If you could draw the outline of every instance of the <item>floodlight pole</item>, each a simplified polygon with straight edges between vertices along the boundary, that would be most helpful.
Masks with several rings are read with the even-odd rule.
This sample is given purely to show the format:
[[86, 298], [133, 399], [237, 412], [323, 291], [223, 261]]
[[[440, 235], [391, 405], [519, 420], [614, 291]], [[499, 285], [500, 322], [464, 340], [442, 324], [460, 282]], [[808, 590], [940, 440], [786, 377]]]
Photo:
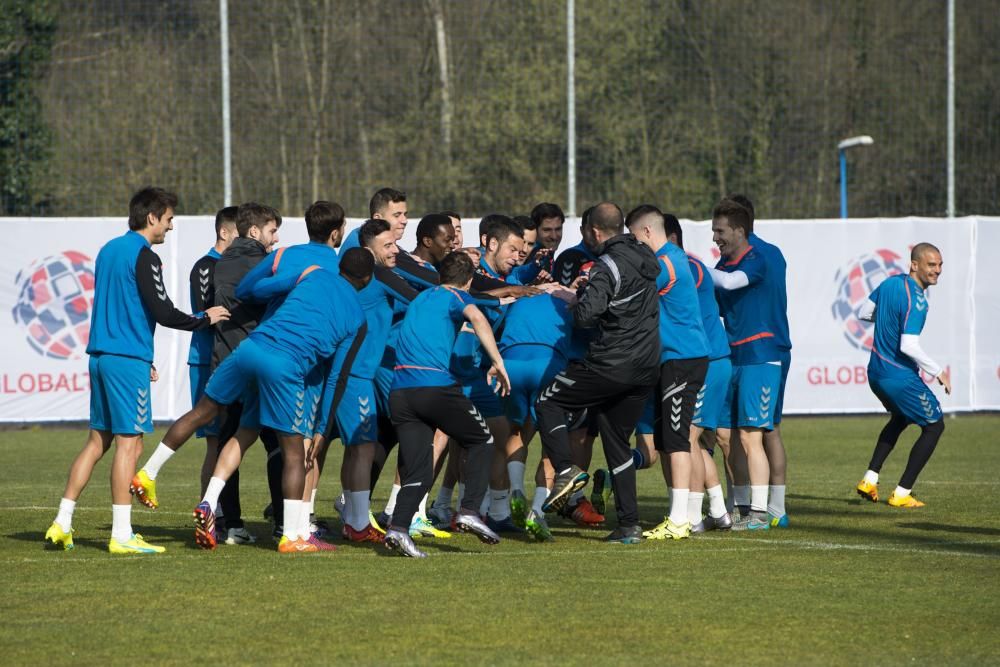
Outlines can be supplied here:
[[574, 0], [567, 0], [566, 8], [567, 16], [567, 110], [568, 120], [567, 133], [567, 209], [566, 214], [571, 217], [576, 216], [576, 134], [575, 127], [576, 123], [575, 100], [575, 55]]
[[227, 0], [219, 0], [220, 26], [221, 56], [222, 112], [224, 190], [223, 197], [224, 206], [232, 206], [232, 172], [231, 139], [230, 92], [228, 14]]
[[866, 146], [874, 144], [873, 138], [867, 135], [862, 135], [843, 140], [838, 144], [838, 148], [840, 167], [840, 182], [841, 218], [844, 219], [848, 218], [847, 164], [846, 151], [851, 148], [859, 146]]

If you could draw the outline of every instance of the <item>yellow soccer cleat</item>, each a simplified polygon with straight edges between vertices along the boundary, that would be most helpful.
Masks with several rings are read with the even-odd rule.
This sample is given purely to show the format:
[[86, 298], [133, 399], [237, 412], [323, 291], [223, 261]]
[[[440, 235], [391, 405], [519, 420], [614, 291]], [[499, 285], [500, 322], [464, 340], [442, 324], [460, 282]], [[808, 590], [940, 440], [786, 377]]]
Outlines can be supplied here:
[[878, 489], [877, 484], [872, 484], [863, 479], [856, 485], [856, 490], [859, 496], [874, 503], [879, 501]]
[[156, 494], [156, 484], [155, 480], [150, 479], [144, 470], [140, 470], [133, 478], [130, 484], [129, 491], [142, 504], [151, 509], [156, 509], [158, 505]]
[[887, 502], [890, 506], [900, 508], [917, 508], [924, 507], [926, 504], [914, 498], [911, 494], [901, 497], [896, 495], [895, 490], [890, 496]]
[[111, 554], [151, 554], [162, 553], [166, 550], [164, 547], [152, 545], [148, 543], [138, 534], [133, 534], [131, 538], [125, 542], [119, 542], [113, 538], [109, 542], [108, 549]]
[[58, 523], [53, 522], [46, 532], [45, 537], [54, 547], [60, 547], [64, 550], [70, 550], [74, 549], [73, 536], [73, 531], [64, 531]]
[[647, 539], [666, 539], [665, 533], [668, 522], [668, 518], [665, 517], [662, 522], [651, 529], [643, 532], [642, 536]]
[[418, 514], [414, 516], [408, 531], [411, 538], [420, 537], [430, 537], [440, 539], [448, 539], [452, 537], [452, 533], [438, 529], [427, 520]]

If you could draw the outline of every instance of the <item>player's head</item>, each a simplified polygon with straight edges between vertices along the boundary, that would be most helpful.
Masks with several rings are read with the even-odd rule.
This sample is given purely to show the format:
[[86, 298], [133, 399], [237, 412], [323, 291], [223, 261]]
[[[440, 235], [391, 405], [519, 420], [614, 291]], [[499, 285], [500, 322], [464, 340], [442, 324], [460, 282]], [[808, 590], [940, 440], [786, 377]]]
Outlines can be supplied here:
[[521, 253], [519, 264], [523, 264], [531, 250], [535, 247], [537, 240], [537, 225], [533, 219], [529, 216], [515, 216], [512, 220], [522, 228], [524, 241]]
[[455, 251], [446, 256], [441, 262], [438, 267], [441, 284], [466, 290], [470, 287], [475, 268], [471, 259], [465, 252]]
[[672, 214], [667, 213], [663, 214], [664, 224], [664, 229], [668, 241], [683, 249], [683, 230], [677, 217]]
[[408, 211], [405, 193], [391, 188], [382, 188], [373, 195], [369, 204], [369, 211], [371, 218], [376, 218], [388, 221], [392, 227], [397, 240], [402, 239], [408, 220], [407, 215]]
[[240, 237], [254, 239], [263, 245], [266, 251], [270, 252], [272, 248], [279, 240], [278, 233], [282, 219], [277, 210], [269, 206], [253, 202], [248, 202], [238, 206], [237, 221], [237, 229]]
[[220, 252], [224, 251], [238, 235], [237, 228], [237, 217], [238, 207], [234, 206], [229, 206], [221, 209], [217, 212], [215, 220], [216, 246], [216, 250]]
[[417, 247], [421, 254], [430, 258], [431, 263], [436, 265], [453, 250], [455, 234], [455, 229], [451, 218], [445, 214], [438, 213], [424, 216], [417, 225], [416, 238]]
[[530, 216], [535, 223], [537, 230], [537, 241], [540, 246], [555, 251], [561, 242], [565, 217], [564, 213], [558, 205], [551, 203], [540, 203], [533, 208]]
[[722, 199], [713, 210], [712, 226], [713, 240], [718, 247], [722, 256], [732, 257], [743, 251], [746, 247], [751, 230], [750, 214], [745, 207], [738, 203], [729, 199]]
[[348, 249], [339, 259], [339, 271], [342, 277], [354, 286], [356, 290], [361, 290], [369, 284], [372, 278], [375, 265], [375, 258], [371, 253], [360, 247]]
[[503, 216], [504, 220], [497, 220], [487, 228], [485, 243], [485, 261], [491, 266], [502, 276], [508, 275], [520, 262], [524, 244], [522, 228], [510, 218]]
[[464, 237], [462, 229], [461, 215], [459, 213], [452, 211], [445, 211], [441, 214], [448, 217], [453, 224], [455, 235], [453, 242], [452, 249], [459, 249], [463, 247], [464, 243]]
[[938, 283], [939, 276], [942, 270], [943, 263], [940, 250], [935, 246], [925, 241], [912, 246], [911, 253], [910, 275], [924, 288]]
[[508, 216], [496, 213], [491, 213], [483, 217], [480, 222], [478, 227], [478, 231], [480, 246], [485, 248], [486, 244], [486, 239], [491, 227], [492, 226], [499, 223], [507, 223], [510, 219]]
[[595, 250], [598, 245], [593, 232], [593, 227], [590, 221], [590, 217], [594, 207], [590, 207], [585, 209], [581, 217], [581, 233], [582, 241], [586, 248], [592, 252]]
[[150, 186], [141, 189], [132, 196], [129, 205], [129, 230], [143, 233], [151, 244], [163, 243], [167, 232], [173, 229], [173, 219], [178, 200], [177, 195], [160, 188]]
[[345, 212], [339, 204], [323, 200], [319, 200], [310, 205], [305, 212], [305, 220], [308, 234], [310, 241], [329, 245], [335, 248], [340, 246], [343, 235], [343, 228], [345, 220]]
[[359, 230], [359, 243], [361, 247], [369, 250], [379, 265], [394, 269], [399, 251], [395, 235], [389, 222], [381, 219], [370, 219], [364, 222]]
[[625, 224], [636, 238], [655, 251], [662, 247], [667, 241], [664, 225], [664, 217], [662, 212], [655, 206], [648, 204], [642, 204], [630, 211], [625, 219]]
[[622, 233], [624, 229], [624, 216], [620, 208], [612, 202], [602, 202], [591, 208], [588, 223], [594, 233], [595, 247]]
[[750, 231], [753, 231], [755, 219], [755, 209], [751, 200], [746, 195], [739, 193], [734, 193], [727, 196], [726, 198], [739, 204], [745, 208], [749, 214], [750, 224]]

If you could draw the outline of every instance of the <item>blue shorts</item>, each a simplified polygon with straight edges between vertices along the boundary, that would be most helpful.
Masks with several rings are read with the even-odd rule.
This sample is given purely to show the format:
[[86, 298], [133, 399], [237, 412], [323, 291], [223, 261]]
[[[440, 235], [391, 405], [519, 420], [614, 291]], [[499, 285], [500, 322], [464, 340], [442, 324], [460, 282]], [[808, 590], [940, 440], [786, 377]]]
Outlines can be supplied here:
[[776, 425], [780, 424], [782, 419], [783, 407], [786, 383], [790, 368], [791, 358], [790, 350], [785, 350], [781, 352], [781, 367], [782, 369], [778, 400], [775, 411], [774, 424]]
[[[223, 405], [229, 405], [243, 398], [244, 409], [241, 427], [252, 425], [253, 418], [247, 412], [259, 414], [258, 425], [272, 428], [279, 432], [299, 434], [311, 438], [314, 418], [320, 397], [316, 391], [307, 391], [305, 374], [299, 365], [290, 358], [259, 346], [252, 338], [246, 340], [218, 367], [206, 386], [205, 393], [211, 399]], [[256, 386], [256, 399], [245, 389], [249, 386]]]
[[90, 429], [108, 431], [116, 435], [138, 435], [153, 432], [150, 384], [151, 362], [135, 358], [108, 354], [96, 354], [89, 357], [89, 375], [91, 392], [90, 407]]
[[394, 372], [393, 368], [382, 366], [378, 367], [374, 380], [374, 385], [377, 403], [377, 409], [380, 414], [389, 415], [389, 395], [393, 382], [394, 376]]
[[729, 356], [710, 361], [705, 381], [697, 397], [692, 424], [706, 430], [714, 430], [719, 427], [729, 428], [730, 418], [725, 414], [727, 394], [730, 390], [733, 367]]
[[917, 373], [902, 377], [884, 378], [869, 376], [869, 385], [875, 394], [890, 413], [901, 416], [911, 423], [922, 426], [930, 424], [942, 419], [942, 411], [936, 395], [920, 378]]
[[514, 423], [522, 427], [529, 419], [536, 421], [534, 405], [540, 392], [551, 383], [556, 374], [566, 366], [566, 360], [559, 355], [541, 356], [529, 356], [527, 352], [519, 352], [516, 347], [504, 352], [504, 362], [511, 384], [511, 391], [503, 400], [505, 414]]
[[[206, 364], [204, 365], [189, 365], [189, 373], [191, 400], [192, 407], [194, 407], [204, 394], [204, 391], [211, 374], [211, 366]], [[197, 430], [195, 435], [199, 438], [210, 437], [215, 437], [219, 435], [219, 426], [217, 418], [207, 425]]]
[[369, 379], [348, 376], [346, 389], [336, 410], [336, 425], [339, 436], [344, 446], [351, 446], [377, 441], [377, 404], [374, 381]]
[[655, 416], [656, 402], [658, 394], [655, 388], [654, 388], [646, 402], [642, 415], [636, 425], [635, 430], [635, 435], [653, 435], [655, 431]]
[[484, 373], [483, 376], [462, 384], [462, 390], [465, 396], [468, 397], [484, 418], [489, 419], [504, 416], [504, 410], [499, 396], [488, 383]]
[[780, 389], [781, 367], [779, 363], [761, 363], [751, 365], [733, 366], [731, 391], [727, 401], [731, 427], [744, 427], [759, 428], [770, 431], [774, 429], [774, 415]]

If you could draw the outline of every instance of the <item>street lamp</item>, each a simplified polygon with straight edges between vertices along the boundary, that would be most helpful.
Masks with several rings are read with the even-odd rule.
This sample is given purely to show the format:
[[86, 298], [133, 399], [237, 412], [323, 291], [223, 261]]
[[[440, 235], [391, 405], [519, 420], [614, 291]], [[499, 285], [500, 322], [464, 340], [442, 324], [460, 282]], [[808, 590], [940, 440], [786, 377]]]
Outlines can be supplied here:
[[840, 168], [841, 202], [841, 218], [848, 218], [847, 189], [847, 168], [846, 151], [851, 148], [859, 146], [868, 146], [874, 143], [873, 137], [867, 135], [862, 135], [843, 140], [838, 145]]

